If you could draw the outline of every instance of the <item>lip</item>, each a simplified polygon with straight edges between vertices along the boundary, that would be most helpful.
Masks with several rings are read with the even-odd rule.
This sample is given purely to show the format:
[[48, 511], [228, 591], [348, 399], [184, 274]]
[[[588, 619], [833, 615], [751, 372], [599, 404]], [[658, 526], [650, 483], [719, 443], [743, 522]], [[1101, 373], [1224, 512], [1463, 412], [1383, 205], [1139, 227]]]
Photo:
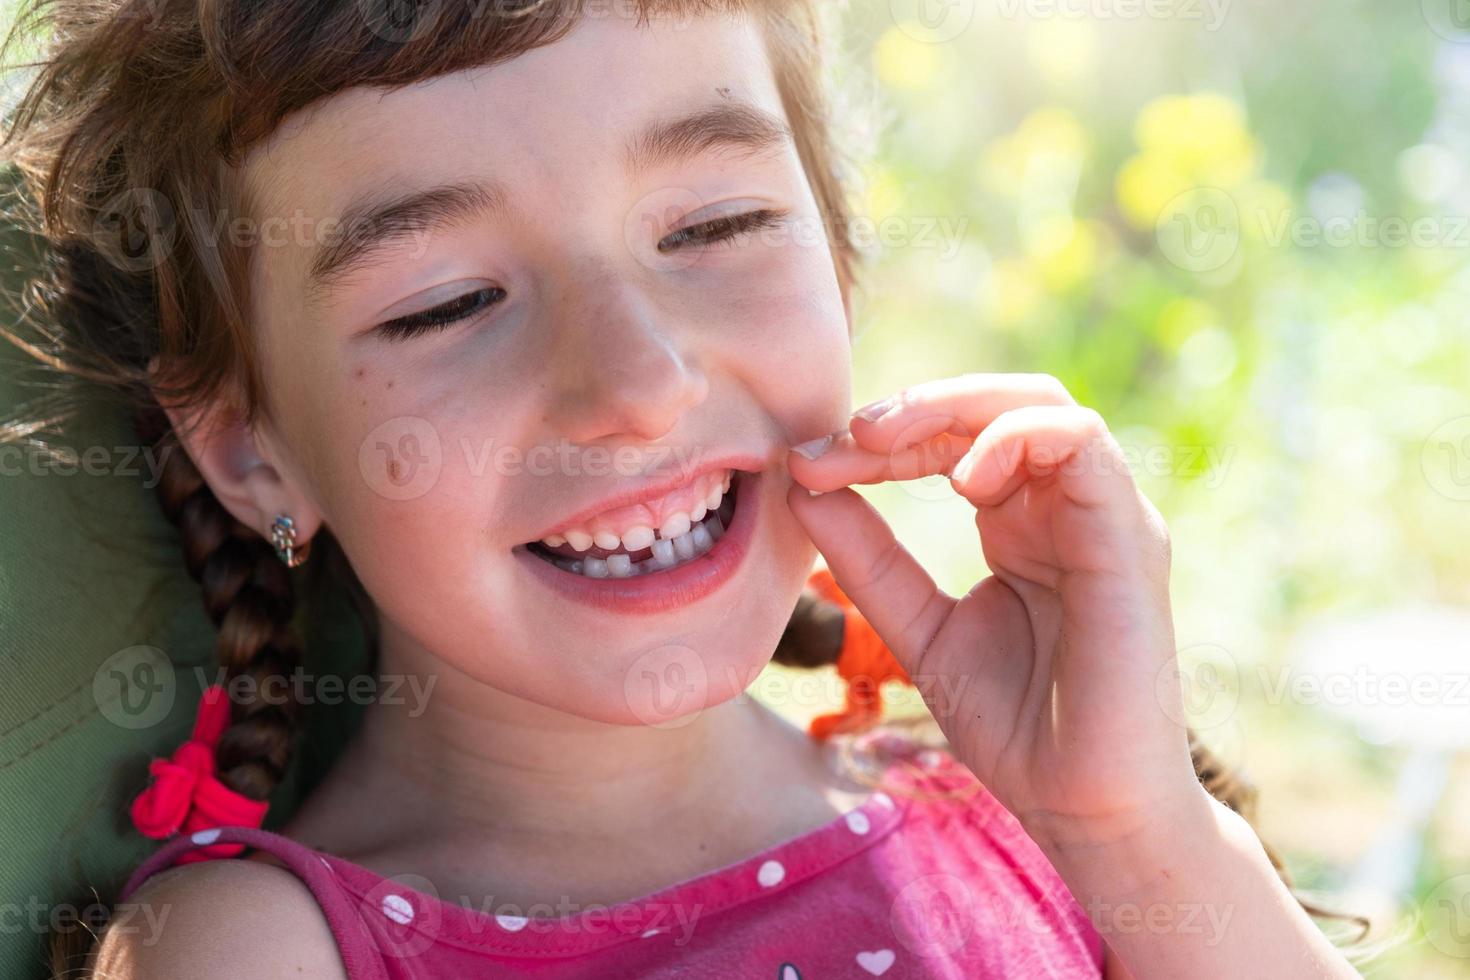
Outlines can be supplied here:
[[757, 471], [765, 467], [766, 461], [755, 456], [742, 455], [714, 460], [686, 473], [680, 472], [659, 480], [643, 483], [603, 498], [528, 539], [533, 542], [558, 533], [569, 527], [585, 526], [594, 518], [611, 510], [656, 500], [691, 484], [706, 473], [726, 469]]
[[[512, 551], [516, 559], [528, 568], [529, 572], [560, 595], [595, 608], [626, 615], [650, 615], [692, 604], [710, 595], [735, 575], [749, 551], [759, 511], [763, 472], [742, 470], [737, 477], [740, 487], [730, 525], [708, 552], [673, 569], [627, 578], [595, 579], [564, 570], [530, 552], [525, 545], [517, 545]], [[648, 498], [646, 492], [629, 503]], [[679, 481], [667, 489], [673, 489], [684, 484]], [[717, 469], [732, 464], [717, 464], [711, 468]]]

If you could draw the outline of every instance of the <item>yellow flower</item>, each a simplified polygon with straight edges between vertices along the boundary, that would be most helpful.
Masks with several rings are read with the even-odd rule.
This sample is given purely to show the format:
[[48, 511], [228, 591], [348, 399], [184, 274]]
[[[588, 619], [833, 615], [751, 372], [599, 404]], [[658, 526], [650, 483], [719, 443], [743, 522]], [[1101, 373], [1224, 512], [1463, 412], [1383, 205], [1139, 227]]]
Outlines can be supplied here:
[[1078, 221], [1071, 224], [1071, 234], [1059, 247], [1039, 260], [1040, 273], [1045, 286], [1054, 293], [1064, 292], [1091, 278], [1105, 255], [1111, 251], [1111, 241], [1105, 228], [1092, 221]]
[[996, 260], [992, 266], [986, 298], [990, 314], [998, 326], [1012, 327], [1024, 321], [1037, 309], [1042, 298], [1042, 283], [1033, 262], [1023, 258], [1006, 257]]
[[980, 165], [980, 174], [983, 184], [993, 192], [1009, 196], [1020, 196], [1032, 167], [1047, 157], [1051, 165], [1062, 164], [1064, 168], [1078, 168], [1088, 149], [1088, 136], [1083, 126], [1068, 110], [1048, 105], [1037, 110], [1024, 119], [1014, 132], [996, 140], [983, 153]]
[[1124, 163], [1118, 174], [1115, 193], [1125, 216], [1138, 227], [1152, 227], [1170, 201], [1192, 188], [1216, 188], [1230, 193], [1257, 174], [1262, 159], [1259, 145], [1248, 129], [1242, 108], [1234, 100], [1212, 93], [1160, 97], [1144, 107], [1135, 123], [1135, 136], [1141, 151]]
[[901, 91], [918, 92], [928, 89], [939, 75], [942, 67], [940, 45], [921, 41], [922, 31], [917, 25], [893, 26], [883, 34], [875, 45], [873, 55], [877, 75], [884, 84]]

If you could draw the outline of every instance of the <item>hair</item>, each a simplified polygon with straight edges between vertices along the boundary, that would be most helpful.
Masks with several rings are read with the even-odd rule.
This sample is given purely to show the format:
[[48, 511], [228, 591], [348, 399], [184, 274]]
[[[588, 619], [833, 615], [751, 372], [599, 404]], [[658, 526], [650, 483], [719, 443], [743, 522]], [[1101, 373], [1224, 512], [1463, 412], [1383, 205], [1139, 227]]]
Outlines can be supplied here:
[[[185, 566], [202, 590], [205, 607], [218, 629], [217, 656], [229, 679], [249, 674], [258, 682], [296, 670], [303, 652], [293, 630], [293, 581], [268, 542], [225, 510], [184, 450], [162, 405], [201, 406], [221, 399], [247, 423], [271, 414], [250, 327], [249, 248], [215, 237], [216, 219], [254, 214], [240, 168], [244, 155], [292, 113], [352, 86], [398, 87], [455, 71], [506, 61], [560, 38], [586, 13], [582, 0], [430, 0], [407, 25], [388, 19], [389, 0], [24, 0], [3, 49], [6, 63], [28, 45], [41, 42], [41, 57], [12, 66], [32, 73], [6, 115], [3, 152], [19, 178], [6, 218], [47, 245], [21, 300], [25, 324], [0, 333], [62, 382], [0, 426], [0, 440], [39, 445], [74, 413], [79, 399], [113, 399], [164, 463], [157, 489], [161, 509], [178, 530]], [[849, 316], [863, 256], [848, 233], [851, 196], [860, 172], [824, 71], [831, 61], [824, 19], [835, 11], [821, 0], [624, 0], [619, 9], [640, 19], [746, 10], [758, 19], [802, 164], [826, 226], [835, 268]], [[232, 699], [232, 718], [216, 752], [224, 784], [253, 800], [266, 799], [286, 774], [303, 718], [301, 705]], [[842, 611], [807, 591], [800, 597], [774, 656], [782, 664], [816, 668], [835, 662], [842, 634]], [[376, 614], [326, 527], [312, 540], [314, 579], [342, 584], [354, 598], [372, 640]], [[1255, 794], [1190, 737], [1196, 772], [1210, 792], [1249, 819]], [[51, 964], [57, 975], [76, 971], [88, 933], [74, 930], [52, 934]]]

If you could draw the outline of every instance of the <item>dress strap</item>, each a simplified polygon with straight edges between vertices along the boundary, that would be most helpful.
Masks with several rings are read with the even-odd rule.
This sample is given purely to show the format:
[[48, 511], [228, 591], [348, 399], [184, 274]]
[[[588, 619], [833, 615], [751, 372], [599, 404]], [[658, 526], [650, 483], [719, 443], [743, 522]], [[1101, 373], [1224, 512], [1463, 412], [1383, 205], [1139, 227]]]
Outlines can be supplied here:
[[380, 944], [361, 913], [360, 901], [345, 889], [325, 856], [284, 836], [255, 828], [234, 826], [214, 828], [174, 837], [143, 861], [130, 877], [120, 894], [119, 902], [126, 901], [146, 880], [180, 862], [181, 858], [198, 849], [220, 844], [235, 843], [266, 852], [277, 858], [309, 888], [331, 929], [350, 980], [386, 980], [389, 976]]

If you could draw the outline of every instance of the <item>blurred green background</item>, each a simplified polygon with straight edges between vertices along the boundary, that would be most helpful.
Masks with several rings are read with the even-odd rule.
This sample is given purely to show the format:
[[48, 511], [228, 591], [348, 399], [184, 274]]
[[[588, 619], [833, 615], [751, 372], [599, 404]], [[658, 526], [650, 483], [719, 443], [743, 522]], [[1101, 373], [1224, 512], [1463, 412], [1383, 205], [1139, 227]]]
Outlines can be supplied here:
[[[1369, 977], [1470, 977], [1470, 616], [1470, 296], [1470, 3], [1193, 0], [884, 0], [849, 4], [842, 16], [840, 83], [856, 143], [870, 154], [861, 201], [876, 243], [855, 346], [857, 405], [916, 382], [975, 370], [1055, 373], [1082, 403], [1098, 409], [1130, 452], [1139, 484], [1168, 520], [1174, 544], [1172, 599], [1191, 719], [1209, 744], [1259, 784], [1263, 836], [1283, 851], [1300, 884], [1328, 905], [1373, 915], [1381, 950], [1359, 966]], [[987, 574], [967, 508], [939, 480], [864, 489], [945, 589], [958, 596]], [[767, 699], [804, 718], [814, 710], [778, 683]]]
[[[1260, 786], [1262, 835], [1283, 851], [1299, 883], [1329, 906], [1374, 915], [1377, 953], [1359, 965], [1367, 977], [1470, 977], [1470, 517], [1470, 5], [1461, 0], [851, 0], [834, 20], [848, 140], [866, 156], [859, 223], [874, 239], [854, 350], [857, 405], [920, 381], [971, 371], [1048, 372], [1103, 415], [1134, 457], [1137, 480], [1169, 521], [1174, 547], [1172, 599], [1191, 722], [1210, 745]], [[940, 480], [864, 489], [945, 589], [959, 595], [987, 574], [967, 509]], [[771, 667], [752, 692], [802, 721], [841, 699], [834, 679]], [[919, 710], [912, 692], [889, 691], [897, 713]]]

